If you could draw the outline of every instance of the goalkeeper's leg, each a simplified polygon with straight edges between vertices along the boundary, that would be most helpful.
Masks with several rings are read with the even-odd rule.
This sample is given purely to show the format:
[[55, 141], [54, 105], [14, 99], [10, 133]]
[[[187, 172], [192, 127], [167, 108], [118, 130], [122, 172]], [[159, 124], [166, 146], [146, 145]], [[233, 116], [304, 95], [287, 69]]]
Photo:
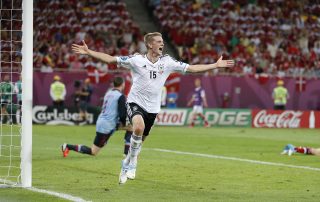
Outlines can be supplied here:
[[62, 146], [62, 148], [63, 156], [66, 157], [68, 156], [70, 150], [84, 154], [93, 155], [93, 156], [97, 155], [102, 147], [106, 144], [113, 133], [113, 131], [107, 134], [96, 132], [96, 136], [93, 144], [92, 147], [87, 147], [89, 146], [74, 144], [76, 145], [64, 143]]

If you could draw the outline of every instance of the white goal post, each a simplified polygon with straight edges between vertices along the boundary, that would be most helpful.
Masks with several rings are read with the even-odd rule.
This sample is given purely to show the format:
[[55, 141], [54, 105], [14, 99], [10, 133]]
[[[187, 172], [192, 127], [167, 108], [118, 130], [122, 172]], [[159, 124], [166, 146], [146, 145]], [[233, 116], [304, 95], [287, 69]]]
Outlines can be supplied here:
[[33, 0], [23, 0], [22, 5], [22, 55], [22, 113], [22, 123], [21, 146], [21, 185], [24, 187], [32, 187], [32, 121], [33, 85]]
[[1, 108], [0, 115], [0, 188], [12, 187], [23, 187], [27, 188], [32, 186], [32, 115], [33, 93], [33, 0], [0, 0], [0, 104]]

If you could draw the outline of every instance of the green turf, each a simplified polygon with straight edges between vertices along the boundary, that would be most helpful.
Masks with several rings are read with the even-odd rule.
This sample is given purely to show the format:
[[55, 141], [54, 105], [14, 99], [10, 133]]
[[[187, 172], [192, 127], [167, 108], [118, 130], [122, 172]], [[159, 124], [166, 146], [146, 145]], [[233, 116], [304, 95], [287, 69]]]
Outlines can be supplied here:
[[[294, 168], [254, 164], [243, 162], [154, 151], [152, 148], [157, 148], [197, 153], [217, 155], [262, 161], [320, 168], [320, 158], [315, 156], [300, 155], [286, 156], [279, 155], [284, 145], [288, 143], [319, 147], [320, 137], [320, 130], [292, 129], [210, 128], [158, 127], [153, 128], [151, 135], [144, 144], [142, 152], [139, 158], [139, 163], [136, 180], [129, 181], [124, 185], [118, 185], [118, 177], [122, 156], [124, 131], [116, 132], [107, 146], [98, 156], [93, 157], [72, 152], [67, 158], [62, 158], [59, 146], [64, 142], [91, 145], [96, 129], [92, 126], [77, 127], [55, 126], [33, 126], [33, 186], [37, 188], [69, 194], [91, 201], [319, 201], [320, 171], [316, 171]], [[0, 201], [18, 201], [22, 198], [26, 201], [54, 201], [59, 199], [53, 197], [35, 193], [27, 190], [8, 188], [10, 189], [0, 189]]]

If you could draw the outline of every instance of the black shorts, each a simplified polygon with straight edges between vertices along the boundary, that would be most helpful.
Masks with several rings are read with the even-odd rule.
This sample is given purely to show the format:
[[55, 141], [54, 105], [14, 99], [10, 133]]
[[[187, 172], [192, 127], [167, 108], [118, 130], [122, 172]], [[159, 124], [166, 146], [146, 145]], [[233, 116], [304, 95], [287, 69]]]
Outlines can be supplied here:
[[142, 116], [144, 121], [145, 127], [143, 134], [143, 136], [148, 136], [151, 129], [153, 125], [157, 115], [157, 113], [149, 113], [147, 112], [138, 105], [135, 103], [127, 103], [127, 114], [132, 125], [132, 119], [135, 115], [139, 115], [138, 114]]
[[79, 104], [80, 110], [85, 111], [87, 111], [88, 103], [89, 102], [84, 101], [80, 101], [80, 106]]
[[64, 101], [60, 100], [62, 101], [53, 101], [53, 106], [56, 107], [63, 107], [64, 105]]
[[114, 131], [111, 131], [111, 132], [107, 134], [96, 132], [96, 136], [93, 143], [98, 147], [102, 148], [103, 146], [107, 144], [108, 140], [112, 135]]
[[275, 105], [274, 108], [274, 110], [285, 110], [285, 105]]

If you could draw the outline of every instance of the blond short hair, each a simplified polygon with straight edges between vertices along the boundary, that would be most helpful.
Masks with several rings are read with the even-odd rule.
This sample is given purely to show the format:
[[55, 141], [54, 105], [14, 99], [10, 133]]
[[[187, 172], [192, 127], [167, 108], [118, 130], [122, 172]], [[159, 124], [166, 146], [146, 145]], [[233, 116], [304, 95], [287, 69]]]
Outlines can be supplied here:
[[162, 34], [158, 32], [153, 32], [152, 33], [148, 33], [144, 36], [144, 40], [145, 46], [148, 48], [146, 49], [150, 49], [148, 47], [148, 44], [152, 42], [153, 41], [153, 37], [158, 36], [162, 37]]

